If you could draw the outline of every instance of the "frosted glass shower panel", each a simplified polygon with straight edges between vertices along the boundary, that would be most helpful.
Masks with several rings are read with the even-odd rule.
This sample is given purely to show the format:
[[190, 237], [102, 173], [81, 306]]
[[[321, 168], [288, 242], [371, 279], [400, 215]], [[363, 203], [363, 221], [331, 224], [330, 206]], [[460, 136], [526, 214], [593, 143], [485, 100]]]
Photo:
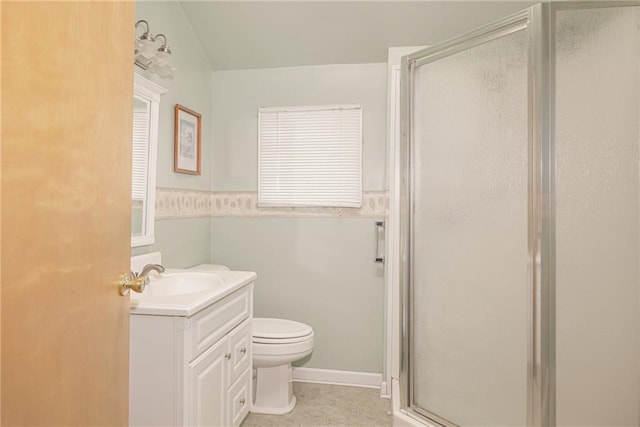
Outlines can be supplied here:
[[557, 426], [640, 426], [640, 326], [639, 173], [639, 86], [640, 18], [638, 6], [579, 10], [561, 10], [556, 13], [556, 46], [556, 242]]
[[528, 266], [528, 103], [528, 30], [522, 30], [450, 56], [419, 66], [415, 71], [412, 156], [413, 164], [414, 239], [412, 256], [413, 278], [413, 331], [412, 335], [413, 405], [461, 426], [480, 425], [525, 425], [527, 396]]

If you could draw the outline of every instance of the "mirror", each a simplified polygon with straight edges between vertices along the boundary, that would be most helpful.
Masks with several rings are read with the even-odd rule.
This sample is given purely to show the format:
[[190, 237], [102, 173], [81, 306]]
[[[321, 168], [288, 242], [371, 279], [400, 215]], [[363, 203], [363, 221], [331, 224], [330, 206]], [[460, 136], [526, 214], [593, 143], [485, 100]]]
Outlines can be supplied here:
[[155, 189], [158, 125], [160, 96], [168, 91], [158, 85], [137, 74], [134, 75], [133, 114], [132, 165], [131, 231], [131, 247], [147, 245], [154, 243]]

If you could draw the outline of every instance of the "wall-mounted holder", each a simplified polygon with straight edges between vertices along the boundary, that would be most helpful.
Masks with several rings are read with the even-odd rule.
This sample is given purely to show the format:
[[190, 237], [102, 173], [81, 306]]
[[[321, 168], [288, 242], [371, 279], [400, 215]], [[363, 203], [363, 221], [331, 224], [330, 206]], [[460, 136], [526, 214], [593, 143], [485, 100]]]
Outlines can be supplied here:
[[384, 264], [385, 260], [384, 253], [382, 252], [384, 247], [385, 231], [385, 221], [376, 221], [375, 225], [376, 227], [376, 253], [375, 262], [378, 263]]

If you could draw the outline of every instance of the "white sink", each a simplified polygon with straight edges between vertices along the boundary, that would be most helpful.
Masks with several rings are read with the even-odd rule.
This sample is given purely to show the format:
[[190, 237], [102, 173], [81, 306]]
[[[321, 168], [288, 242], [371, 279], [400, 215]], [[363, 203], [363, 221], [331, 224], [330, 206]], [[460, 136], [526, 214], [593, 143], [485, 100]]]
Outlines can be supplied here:
[[175, 270], [167, 269], [166, 273], [158, 274], [151, 272], [150, 281], [143, 293], [130, 292], [130, 314], [137, 314], [173, 316], [190, 316], [230, 294], [244, 285], [255, 280], [256, 274], [252, 272], [232, 271], [217, 271], [205, 272], [189, 270]]
[[156, 278], [151, 278], [150, 283], [144, 293], [151, 297], [159, 297], [181, 295], [209, 291], [221, 288], [225, 281], [219, 276], [215, 274], [193, 273], [171, 273], [161, 275]]

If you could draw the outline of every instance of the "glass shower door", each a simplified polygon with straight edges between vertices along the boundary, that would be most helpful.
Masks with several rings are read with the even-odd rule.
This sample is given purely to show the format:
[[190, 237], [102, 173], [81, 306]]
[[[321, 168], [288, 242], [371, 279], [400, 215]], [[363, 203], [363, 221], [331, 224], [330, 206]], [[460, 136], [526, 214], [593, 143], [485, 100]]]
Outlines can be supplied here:
[[403, 215], [403, 273], [405, 314], [403, 380], [408, 384], [402, 403], [411, 412], [445, 426], [640, 426], [640, 1], [626, 2], [565, 2], [536, 5], [523, 13], [431, 49], [410, 55], [405, 64], [406, 94]]
[[521, 426], [527, 424], [527, 382], [529, 306], [528, 201], [529, 196], [528, 55], [529, 34], [525, 24], [517, 20], [500, 28], [500, 35], [493, 31], [416, 60], [410, 74], [412, 99], [410, 110], [410, 251], [409, 260], [410, 282], [410, 406], [416, 412], [444, 425]]

